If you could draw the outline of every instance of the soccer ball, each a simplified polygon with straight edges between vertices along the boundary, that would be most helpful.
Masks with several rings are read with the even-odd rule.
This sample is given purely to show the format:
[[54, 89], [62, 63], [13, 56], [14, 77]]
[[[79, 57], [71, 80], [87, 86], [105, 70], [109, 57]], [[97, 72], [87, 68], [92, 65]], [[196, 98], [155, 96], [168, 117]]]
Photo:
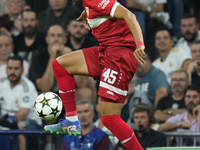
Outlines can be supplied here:
[[59, 96], [56, 94], [52, 92], [45, 92], [47, 93], [43, 93], [38, 96], [34, 104], [34, 108], [39, 117], [40, 117], [44, 120], [51, 120], [58, 117], [61, 114], [63, 105], [62, 106], [62, 102]]

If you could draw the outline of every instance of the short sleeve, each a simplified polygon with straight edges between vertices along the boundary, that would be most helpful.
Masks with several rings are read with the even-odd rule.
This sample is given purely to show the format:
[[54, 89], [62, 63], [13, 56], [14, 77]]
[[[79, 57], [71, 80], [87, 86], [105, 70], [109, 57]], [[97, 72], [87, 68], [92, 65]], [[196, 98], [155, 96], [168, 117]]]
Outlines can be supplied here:
[[94, 5], [93, 8], [95, 11], [96, 9], [96, 13], [98, 11], [99, 16], [112, 16], [113, 18], [114, 14], [114, 13], [116, 9], [119, 4], [116, 0], [100, 0], [98, 3], [98, 5]]
[[158, 88], [164, 87], [168, 89], [169, 91], [169, 86], [168, 82], [166, 78], [166, 76], [160, 69], [157, 73], [157, 78], [155, 78], [154, 83], [155, 81], [154, 86], [155, 84], [155, 90], [160, 89]]
[[164, 97], [160, 99], [157, 105], [156, 110], [162, 110], [162, 111], [166, 109], [165, 106], [165, 102], [163, 101], [167, 100], [166, 97]]
[[168, 118], [166, 122], [172, 123], [172, 124], [180, 122], [180, 117], [181, 119], [180, 115], [176, 115], [174, 116], [173, 116], [169, 118]]
[[179, 52], [178, 50], [176, 57], [177, 55], [177, 60], [178, 60], [180, 65], [183, 65], [184, 61], [188, 59], [191, 59], [191, 56], [187, 54], [184, 50], [179, 49]]

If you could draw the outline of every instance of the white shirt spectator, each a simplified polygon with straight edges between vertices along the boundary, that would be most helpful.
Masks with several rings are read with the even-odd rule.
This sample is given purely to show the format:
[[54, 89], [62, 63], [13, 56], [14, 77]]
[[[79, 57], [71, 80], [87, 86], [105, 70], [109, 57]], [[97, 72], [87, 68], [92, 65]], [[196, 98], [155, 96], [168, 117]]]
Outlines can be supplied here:
[[11, 116], [16, 116], [14, 115], [18, 112], [20, 108], [27, 108], [31, 110], [27, 116], [28, 119], [34, 120], [39, 124], [37, 125], [42, 125], [42, 123], [41, 119], [36, 113], [34, 109], [34, 103], [38, 95], [36, 89], [34, 85], [30, 80], [23, 76], [22, 76], [20, 81], [12, 90], [10, 86], [10, 81], [6, 78], [2, 78], [0, 81], [0, 97], [1, 111], [1, 115], [3, 115], [7, 114]]
[[[5, 78], [7, 77], [6, 68], [7, 67], [6, 63], [2, 65], [0, 65], [0, 79]], [[24, 60], [23, 63], [24, 72], [23, 73], [24, 76], [28, 76], [29, 68], [29, 63], [28, 62]]]
[[153, 62], [153, 66], [154, 66], [159, 69], [163, 71], [165, 73], [167, 80], [170, 85], [171, 81], [171, 76], [173, 72], [182, 68], [182, 66], [183, 62], [187, 60], [187, 59], [191, 59], [191, 56], [177, 48], [172, 48], [166, 59], [163, 62], [161, 59], [161, 57], [160, 57]]
[[[185, 51], [187, 54], [188, 55], [191, 57], [191, 49], [187, 42], [184, 38], [185, 37], [183, 37], [179, 39], [175, 46], [176, 47], [178, 47], [181, 51]], [[198, 32], [197, 39], [195, 40], [200, 40], [200, 29]]]

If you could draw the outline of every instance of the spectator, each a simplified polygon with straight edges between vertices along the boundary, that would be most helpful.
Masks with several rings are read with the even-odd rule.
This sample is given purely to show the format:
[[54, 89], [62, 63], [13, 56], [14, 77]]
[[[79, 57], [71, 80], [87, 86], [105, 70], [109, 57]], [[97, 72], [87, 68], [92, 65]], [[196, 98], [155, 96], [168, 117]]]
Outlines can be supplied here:
[[160, 54], [160, 57], [153, 62], [153, 65], [157, 68], [163, 71], [165, 74], [169, 84], [170, 84], [171, 80], [171, 76], [173, 72], [182, 68], [186, 71], [189, 64], [191, 61], [190, 56], [186, 55], [188, 54], [186, 53], [180, 49], [176, 48], [172, 48], [174, 43], [172, 39], [169, 31], [165, 28], [159, 28], [156, 33], [155, 44], [155, 45], [158, 50]]
[[81, 14], [75, 14], [71, 19], [69, 22], [69, 25], [67, 26], [67, 30], [69, 33], [68, 39], [67, 42], [67, 46], [68, 46], [74, 51], [79, 49], [88, 48], [94, 46], [99, 46], [98, 41], [93, 35], [89, 35], [87, 34], [88, 32], [84, 25], [83, 24], [81, 20], [76, 20], [79, 16]]
[[189, 80], [192, 84], [200, 86], [200, 40], [199, 40], [195, 42], [191, 45], [191, 46], [192, 62], [190, 63], [187, 71], [189, 75]]
[[15, 36], [20, 35], [18, 34], [22, 31], [21, 22], [21, 14], [23, 10], [25, 5], [25, 1], [23, 0], [8, 0], [8, 4], [7, 5], [9, 12], [9, 14], [4, 14], [4, 15], [0, 17], [0, 28], [3, 27], [7, 29], [13, 36]]
[[63, 28], [65, 29], [68, 23], [68, 22], [73, 14], [78, 13], [80, 13], [79, 9], [77, 7], [73, 6], [71, 6], [67, 5], [68, 0], [56, 0], [58, 1], [53, 0], [49, 0], [50, 7], [44, 11], [40, 13], [39, 18], [39, 31], [42, 33], [47, 34], [47, 29], [48, 31], [49, 27], [55, 24], [59, 24]]
[[186, 71], [182, 70], [178, 70], [174, 72], [173, 73], [171, 77], [171, 94], [162, 98], [159, 101], [154, 115], [156, 119], [157, 122], [164, 122], [169, 118], [172, 116], [179, 114], [181, 114], [185, 111], [186, 111], [185, 107], [184, 96], [185, 89], [187, 88], [190, 83], [188, 79], [188, 75]]
[[14, 54], [17, 55], [21, 56], [23, 59], [29, 62], [31, 61], [32, 52], [42, 47], [46, 46], [45, 37], [46, 36], [42, 36], [38, 31], [37, 33], [37, 23], [38, 25], [37, 15], [35, 12], [29, 9], [28, 9], [24, 11], [23, 10], [21, 23], [22, 25], [22, 33], [21, 33], [15, 38], [14, 39], [14, 46], [15, 44], [14, 50]]
[[[72, 50], [73, 51], [80, 49], [86, 48], [94, 46], [98, 46], [98, 40], [92, 35], [88, 35], [87, 32], [88, 32], [86, 28], [84, 26], [82, 22], [83, 21], [79, 21], [75, 20], [79, 17], [80, 14], [75, 14], [71, 19], [67, 28], [67, 30], [69, 33], [68, 39], [66, 45], [70, 47]], [[77, 89], [76, 93], [83, 93], [83, 94], [76, 94], [76, 99], [82, 99], [84, 93], [87, 94], [88, 92], [92, 91], [92, 99], [90, 98], [88, 99], [93, 101], [93, 104], [96, 104], [97, 98], [96, 81], [94, 81], [92, 77], [80, 76], [81, 75], [76, 75], [74, 76], [76, 83]], [[90, 91], [85, 91], [85, 90], [90, 89]], [[82, 89], [84, 88], [84, 90]], [[85, 88], [86, 87], [88, 88]]]
[[[0, 80], [0, 97], [1, 111], [1, 115], [9, 115], [11, 119], [14, 123], [8, 121], [3, 119], [0, 120], [0, 125], [3, 126], [8, 127], [12, 129], [40, 129], [42, 124], [41, 120], [35, 112], [34, 108], [34, 104], [35, 100], [37, 97], [37, 92], [32, 82], [22, 75], [24, 69], [23, 68], [23, 60], [21, 57], [17, 56], [13, 56], [8, 58], [6, 72], [7, 70], [7, 78], [4, 78]], [[25, 140], [24, 136], [20, 135], [19, 136], [19, 144], [20, 150], [25, 149]], [[32, 140], [29, 144], [34, 143]]]
[[[199, 132], [200, 128], [200, 89], [199, 87], [194, 85], [191, 85], [187, 87], [185, 94], [185, 103], [187, 110], [183, 114], [179, 114], [171, 117], [164, 123], [159, 126], [158, 131], [169, 131], [174, 130], [178, 132]], [[192, 137], [185, 137], [183, 138], [182, 139], [182, 145], [180, 145], [180, 142], [178, 138], [176, 140], [176, 145], [179, 146], [193, 146], [193, 142], [194, 142]], [[200, 139], [198, 136], [196, 139], [196, 145], [199, 146], [200, 146]]]
[[[153, 112], [152, 108], [148, 105], [143, 103], [136, 105], [134, 111], [133, 110], [134, 116], [132, 119], [133, 119], [135, 123], [136, 128], [135, 131], [134, 131], [138, 140], [141, 144], [144, 150], [146, 150], [147, 147], [162, 147], [166, 146], [166, 143], [167, 139], [165, 134], [155, 131], [151, 129], [151, 124], [154, 123], [155, 119], [154, 120]], [[115, 150], [125, 150], [125, 149], [121, 143], [119, 141], [118, 143], [114, 149]]]
[[200, 37], [199, 24], [196, 17], [194, 15], [188, 14], [186, 14], [182, 16], [181, 21], [181, 32], [183, 37], [180, 38], [177, 43], [176, 46], [177, 47], [182, 51], [180, 52], [186, 52], [188, 56], [191, 56], [191, 45], [194, 41], [199, 40], [200, 40]]
[[[11, 37], [5, 34], [0, 34], [0, 79], [6, 77], [7, 77], [6, 72], [6, 68], [7, 64], [6, 61], [12, 54], [14, 46], [13, 41]], [[23, 61], [24, 70], [23, 75], [27, 76], [28, 74], [29, 65], [28, 64], [26, 61]]]
[[153, 44], [154, 42], [154, 37], [156, 30], [159, 26], [163, 26], [163, 24], [167, 23], [168, 20], [169, 22], [169, 14], [165, 12], [163, 12], [164, 10], [164, 6], [167, 1], [168, 0], [127, 0], [126, 2], [126, 6], [135, 14], [140, 25], [142, 30], [145, 41], [146, 48], [148, 52], [149, 56], [152, 61], [156, 59], [159, 55], [157, 51], [156, 52]]
[[145, 62], [146, 63], [140, 64], [138, 64], [138, 67], [136, 71], [136, 83], [135, 92], [138, 91], [143, 91], [147, 95], [151, 102], [153, 106], [157, 106], [157, 104], [160, 99], [168, 94], [169, 86], [168, 82], [167, 82], [165, 74], [160, 70], [152, 66], [151, 62], [147, 55], [143, 58]]
[[104, 126], [101, 119], [101, 112], [100, 108], [101, 110], [100, 103], [100, 97], [99, 97], [96, 105], [97, 117], [98, 117], [96, 121], [94, 123], [95, 126], [105, 132], [108, 136], [112, 144], [112, 148], [116, 145], [119, 140], [118, 141], [117, 137], [114, 136], [109, 129]]
[[81, 135], [79, 136], [75, 136], [65, 135], [62, 150], [82, 149], [85, 150], [101, 150], [106, 149], [104, 150], [109, 150], [110, 142], [110, 141], [107, 134], [93, 125], [94, 109], [94, 107], [92, 103], [88, 100], [81, 100], [77, 102], [77, 111], [78, 117], [80, 121], [81, 125]]
[[51, 91], [57, 93], [58, 93], [58, 89], [57, 84], [54, 77], [52, 66], [52, 61], [57, 57], [66, 53], [72, 52], [71, 51], [71, 49], [63, 45], [66, 43], [66, 36], [64, 30], [61, 26], [57, 25], [54, 25], [49, 28], [48, 33], [46, 37], [46, 41], [48, 45], [47, 47], [40, 49], [39, 50], [34, 52], [33, 55], [29, 72], [29, 76], [30, 80], [34, 82], [39, 92], [46, 92]]
[[[135, 108], [135, 106], [141, 103], [144, 103], [148, 105], [153, 108], [154, 107], [152, 103], [148, 97], [146, 93], [145, 95], [145, 91], [135, 91], [134, 88], [136, 86], [136, 82], [133, 77], [129, 85], [128, 96], [130, 91], [131, 92], [130, 96], [127, 103], [124, 106], [122, 110], [121, 115], [122, 119], [124, 119], [125, 123], [126, 121], [128, 125], [134, 130], [135, 130], [135, 125], [132, 119], [133, 117], [133, 111]], [[130, 90], [132, 89], [132, 93]], [[128, 119], [125, 119], [126, 118]]]

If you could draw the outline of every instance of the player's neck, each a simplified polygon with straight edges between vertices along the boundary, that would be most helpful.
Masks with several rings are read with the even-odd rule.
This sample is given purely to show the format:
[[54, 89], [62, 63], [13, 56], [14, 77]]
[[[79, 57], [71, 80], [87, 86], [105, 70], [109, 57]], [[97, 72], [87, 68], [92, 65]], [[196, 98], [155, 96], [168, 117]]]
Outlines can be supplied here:
[[78, 40], [74, 39], [71, 35], [70, 38], [71, 45], [72, 45], [74, 49], [80, 49], [80, 48], [84, 42], [85, 41], [85, 37], [81, 38], [83, 39]]

